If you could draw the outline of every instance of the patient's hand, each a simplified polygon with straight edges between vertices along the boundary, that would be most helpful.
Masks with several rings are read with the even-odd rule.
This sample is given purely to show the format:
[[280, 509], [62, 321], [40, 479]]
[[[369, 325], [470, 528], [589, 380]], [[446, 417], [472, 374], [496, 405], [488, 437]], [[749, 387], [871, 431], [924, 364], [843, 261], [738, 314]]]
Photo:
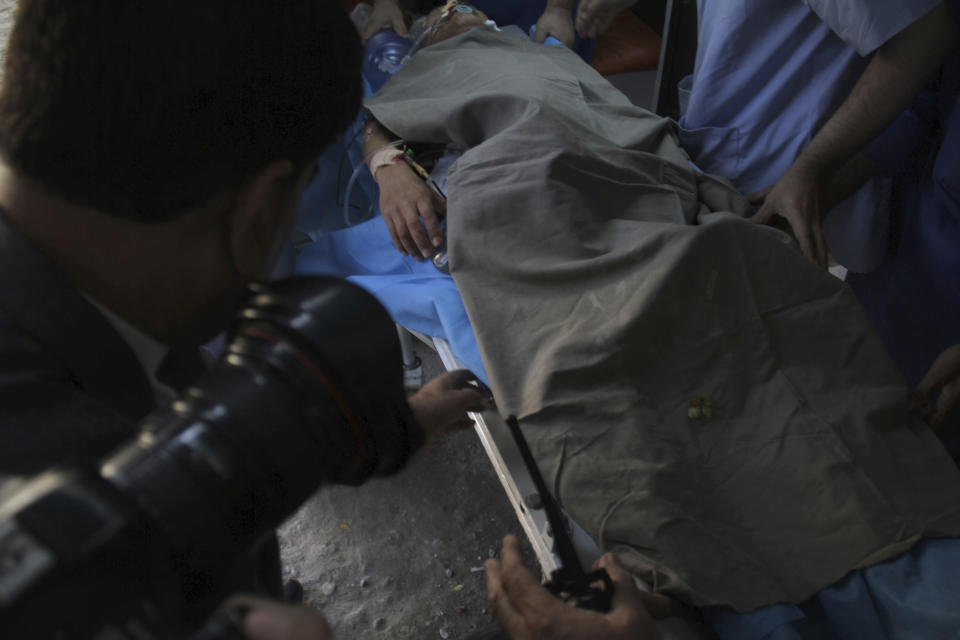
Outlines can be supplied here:
[[380, 209], [394, 244], [403, 255], [410, 255], [419, 260], [431, 257], [443, 240], [436, 211], [445, 212], [445, 203], [413, 171], [408, 165], [402, 163], [382, 167], [377, 170], [376, 180], [380, 188]]
[[614, 19], [621, 11], [635, 4], [636, 0], [582, 0], [577, 10], [576, 25], [577, 31], [583, 38], [595, 38], [607, 30]]
[[[798, 164], [794, 165], [769, 191], [762, 195], [762, 206], [750, 220], [759, 224], [767, 224], [773, 216], [779, 215], [787, 219], [799, 243], [803, 254], [823, 268], [827, 268], [828, 258], [826, 243], [821, 225], [821, 185], [819, 177], [814, 171], [806, 169]], [[751, 199], [758, 198], [752, 195]]]
[[929, 420], [932, 426], [938, 426], [943, 423], [949, 413], [960, 404], [960, 345], [954, 345], [943, 352], [935, 361], [914, 392], [910, 408], [920, 412], [935, 392], [939, 389], [939, 396], [934, 410]]
[[606, 569], [615, 587], [611, 610], [605, 614], [575, 608], [562, 602], [546, 590], [523, 565], [519, 540], [512, 535], [504, 538], [501, 561], [487, 560], [486, 567], [488, 597], [494, 614], [513, 640], [591, 640], [601, 638], [605, 640], [642, 640], [653, 637], [651, 613], [657, 618], [669, 615], [672, 603], [666, 596], [643, 592], [636, 587], [633, 577], [621, 567], [614, 554], [607, 554], [595, 565]]
[[406, 36], [408, 31], [406, 25], [403, 14], [397, 3], [397, 0], [373, 0], [373, 10], [361, 36], [364, 42], [381, 30], [387, 28], [392, 28], [398, 35]]
[[468, 411], [484, 411], [484, 398], [477, 388], [468, 383], [476, 377], [467, 370], [457, 370], [443, 374], [425, 385], [415, 394], [408, 399], [409, 405], [428, 440], [436, 436], [449, 431], [470, 426], [473, 422], [467, 415]]
[[543, 13], [536, 24], [535, 39], [537, 43], [543, 43], [547, 37], [551, 35], [559, 40], [568, 48], [573, 46], [575, 38], [572, 13], [569, 9], [548, 6]]

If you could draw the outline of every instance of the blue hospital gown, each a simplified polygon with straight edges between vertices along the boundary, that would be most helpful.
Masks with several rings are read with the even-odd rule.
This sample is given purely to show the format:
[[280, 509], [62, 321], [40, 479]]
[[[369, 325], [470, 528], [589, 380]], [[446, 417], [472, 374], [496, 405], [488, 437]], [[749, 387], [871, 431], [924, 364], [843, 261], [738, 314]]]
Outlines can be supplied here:
[[[687, 106], [681, 121], [681, 143], [702, 170], [728, 177], [742, 192], [749, 193], [772, 186], [785, 173], [816, 132], [843, 101], [866, 66], [871, 52], [938, 5], [941, 0], [905, 0], [881, 2], [874, 0], [699, 0], [699, 41], [694, 73], [681, 84], [681, 95]], [[863, 246], [845, 247], [843, 242], [852, 235], [861, 236], [882, 196], [881, 185], [875, 185], [858, 195], [859, 202], [847, 204], [855, 231], [841, 225], [840, 216], [829, 215], [825, 223], [831, 249], [840, 262], [855, 270], [867, 270], [880, 259], [875, 250], [868, 256], [860, 255]]]

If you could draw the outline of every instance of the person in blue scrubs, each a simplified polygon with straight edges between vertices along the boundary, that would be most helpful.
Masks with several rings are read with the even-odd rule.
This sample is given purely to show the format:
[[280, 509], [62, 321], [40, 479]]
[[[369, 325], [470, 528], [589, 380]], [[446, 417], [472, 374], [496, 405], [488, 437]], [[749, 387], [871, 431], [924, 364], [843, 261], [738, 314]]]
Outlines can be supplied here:
[[[698, 0], [698, 45], [694, 74], [681, 82], [681, 143], [702, 170], [729, 178], [743, 193], [761, 193], [785, 178], [769, 195], [755, 222], [767, 222], [775, 213], [787, 217], [806, 255], [825, 267], [827, 262], [826, 233], [834, 259], [851, 271], [869, 271], [881, 262], [887, 232], [886, 217], [890, 181], [878, 177], [836, 205], [821, 227], [818, 205], [819, 180], [794, 163], [822, 128], [829, 133], [807, 153], [854, 154], [843, 142], [857, 139], [862, 145], [882, 130], [885, 118], [891, 121], [920, 89], [950, 49], [950, 23], [941, 0]], [[616, 12], [634, 3], [630, 0], [582, 0], [575, 23], [581, 36], [601, 33]], [[845, 117], [834, 117], [840, 107], [853, 106]], [[871, 128], [871, 136], [850, 135]], [[868, 109], [875, 102], [881, 109]]]
[[[821, 226], [821, 199], [837, 170], [906, 108], [931, 77], [958, 41], [957, 23], [946, 3], [938, 3], [886, 41], [872, 56], [849, 95], [822, 127], [767, 196], [756, 221], [765, 222], [777, 212], [789, 221], [805, 253], [824, 267], [827, 261], [827, 246]], [[833, 210], [822, 222], [834, 258], [854, 272], [865, 272], [875, 268], [881, 259], [887, 236], [886, 230], [889, 213], [882, 200], [874, 200], [851, 217], [847, 211]], [[842, 220], [852, 223], [846, 226], [836, 224]], [[870, 244], [871, 228], [874, 242]], [[854, 259], [869, 254], [869, 258]]]
[[[956, 47], [960, 42], [960, 0], [950, 0], [934, 8], [878, 51], [849, 97], [819, 132], [769, 194], [756, 218], [761, 223], [777, 212], [789, 219], [798, 236], [816, 237], [820, 213], [832, 199], [876, 173], [892, 181], [889, 216], [889, 240], [885, 235], [878, 267], [848, 274], [847, 278], [909, 386], [918, 386], [917, 409], [926, 409], [932, 424], [948, 423], [939, 433], [952, 454], [960, 456], [960, 416], [949, 410], [960, 402], [960, 348], [950, 349], [960, 343], [960, 185], [960, 116], [957, 105], [960, 64]], [[867, 233], [853, 226], [844, 240], [849, 244], [865, 241]], [[931, 85], [921, 92], [931, 73], [937, 76]]]
[[[877, 54], [892, 44], [898, 35], [940, 5], [941, 0], [917, 0], [882, 3], [870, 0], [699, 0], [699, 41], [694, 73], [681, 84], [681, 101], [686, 109], [680, 121], [681, 143], [701, 170], [727, 177], [745, 194], [770, 188], [790, 169], [796, 159], [845, 100]], [[883, 200], [882, 185], [868, 185], [832, 217], [838, 231], [831, 231], [831, 246], [838, 261], [853, 269], [868, 268], [874, 255], [861, 255], [862, 242], [847, 251], [841, 241], [850, 236], [839, 225], [843, 218], [868, 219]], [[825, 266], [826, 254], [822, 237], [800, 224], [793, 225], [804, 253]], [[868, 225], [858, 222], [861, 232]]]
[[[594, 42], [593, 38], [582, 38], [575, 32], [573, 18], [581, 0], [474, 0], [472, 4], [482, 11], [492, 20], [501, 26], [518, 25], [526, 34], [534, 24], [537, 28], [534, 39], [542, 44], [549, 35], [554, 37], [589, 62], [592, 57]], [[406, 35], [407, 29], [399, 0], [373, 0], [373, 12], [362, 34], [364, 41], [382, 28], [390, 28], [400, 35]], [[443, 5], [441, 1], [433, 2], [428, 0], [417, 5], [423, 14], [434, 6]]]
[[[960, 345], [960, 302], [960, 51], [956, 49], [935, 81], [896, 122], [865, 150], [865, 155], [894, 178], [893, 239], [881, 267], [867, 274], [851, 274], [847, 279], [910, 386], [918, 386], [917, 408], [925, 407], [949, 450], [960, 461]], [[952, 0], [959, 17], [960, 0]]]

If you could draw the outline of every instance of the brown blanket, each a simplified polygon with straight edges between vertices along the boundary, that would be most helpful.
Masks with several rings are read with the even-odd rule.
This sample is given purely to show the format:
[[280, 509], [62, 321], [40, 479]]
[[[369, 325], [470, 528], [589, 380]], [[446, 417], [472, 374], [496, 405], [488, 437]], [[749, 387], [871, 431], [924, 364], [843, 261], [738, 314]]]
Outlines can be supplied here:
[[[906, 389], [846, 286], [804, 259], [783, 234], [717, 211], [743, 211], [743, 201], [726, 183], [694, 172], [676, 141], [673, 124], [636, 107], [570, 52], [477, 30], [420, 52], [367, 106], [388, 128], [408, 140], [457, 143], [469, 148], [448, 177], [448, 228], [452, 270], [469, 312], [500, 409], [519, 416], [545, 475], [565, 508], [605, 549], [618, 551], [635, 570], [653, 566], [656, 586], [698, 604], [729, 604], [742, 612], [779, 601], [802, 601], [850, 572], [903, 552], [922, 536], [956, 536], [960, 531], [960, 475], [930, 430], [906, 412]], [[713, 417], [691, 418], [688, 410], [697, 398], [709, 398]]]

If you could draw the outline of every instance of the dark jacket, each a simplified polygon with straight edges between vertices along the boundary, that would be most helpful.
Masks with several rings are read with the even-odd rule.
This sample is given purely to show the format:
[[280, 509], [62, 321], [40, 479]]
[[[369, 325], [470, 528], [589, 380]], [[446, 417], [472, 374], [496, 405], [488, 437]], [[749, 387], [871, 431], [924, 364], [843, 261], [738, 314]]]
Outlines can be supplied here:
[[4, 212], [0, 211], [0, 475], [35, 473], [52, 465], [94, 463], [133, 435], [136, 424], [154, 408], [154, 398], [150, 383], [135, 354], [104, 316], [81, 295], [62, 270], [39, 251], [14, 227]]
[[[136, 355], [108, 321], [70, 282], [68, 276], [30, 243], [0, 209], [0, 361], [0, 481], [4, 475], [30, 475], [53, 466], [92, 465], [135, 435], [139, 421], [156, 408], [151, 384]], [[233, 574], [223, 579], [228, 589], [277, 596], [281, 593], [279, 551], [276, 537], [272, 535], [237, 561]]]

